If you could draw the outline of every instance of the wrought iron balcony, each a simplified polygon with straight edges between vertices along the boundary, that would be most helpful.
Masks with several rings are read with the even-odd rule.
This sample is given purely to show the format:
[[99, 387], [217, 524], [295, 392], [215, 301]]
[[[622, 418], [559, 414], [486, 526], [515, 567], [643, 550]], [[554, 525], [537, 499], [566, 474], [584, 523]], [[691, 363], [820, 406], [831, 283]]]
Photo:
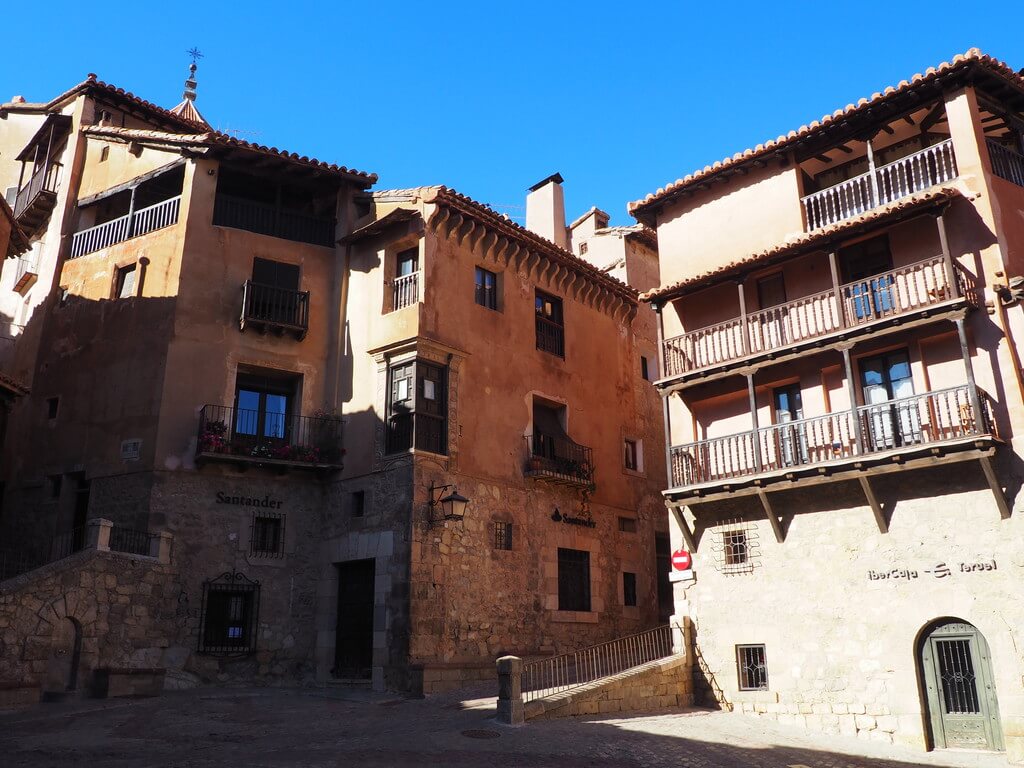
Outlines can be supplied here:
[[30, 234], [35, 234], [45, 224], [56, 202], [56, 195], [61, 176], [62, 167], [59, 163], [48, 161], [38, 167], [25, 185], [18, 191], [13, 209], [16, 217], [24, 230]]
[[947, 273], [945, 257], [937, 256], [867, 278], [839, 285], [838, 294], [832, 289], [724, 322], [695, 330], [664, 340], [665, 378], [683, 377], [738, 361], [798, 348], [802, 344], [861, 329], [866, 332], [873, 326], [917, 313], [921, 313], [960, 297], [969, 303], [973, 301], [970, 285], [962, 269], [953, 262], [955, 286]]
[[243, 287], [243, 299], [240, 326], [243, 331], [248, 327], [253, 327], [263, 332], [270, 330], [281, 332], [288, 331], [294, 333], [300, 340], [304, 338], [308, 329], [309, 315], [309, 292], [284, 289], [247, 280]]
[[977, 400], [968, 385], [861, 406], [855, 409], [812, 417], [670, 448], [672, 492], [681, 496], [695, 496], [753, 483], [763, 484], [773, 480], [788, 480], [799, 475], [819, 476], [823, 473], [863, 466], [873, 460], [884, 460], [912, 454], [930, 455], [943, 448], [972, 447], [978, 438], [998, 439], [989, 397], [982, 391], [976, 390]]
[[127, 240], [177, 223], [179, 214], [181, 197], [180, 195], [98, 225], [77, 232], [73, 235], [70, 258], [77, 258]]
[[987, 144], [993, 172], [997, 176], [1019, 186], [1024, 186], [1024, 155], [989, 138]]
[[956, 178], [958, 173], [951, 139], [947, 140], [865, 173], [801, 198], [808, 232], [852, 218], [884, 205]]
[[302, 416], [265, 411], [244, 409], [208, 404], [203, 407], [200, 414], [196, 454], [197, 461], [212, 460], [254, 464], [333, 469], [341, 468], [344, 452], [342, 445], [342, 421], [338, 415]]
[[536, 433], [532, 436], [527, 436], [527, 459], [524, 473], [526, 477], [542, 481], [586, 488], [592, 488], [594, 484], [594, 467], [591, 448], [584, 446], [564, 437]]
[[224, 194], [216, 194], [212, 224], [240, 229], [293, 241], [333, 247], [335, 239], [335, 222], [332, 218], [310, 215], [268, 204]]

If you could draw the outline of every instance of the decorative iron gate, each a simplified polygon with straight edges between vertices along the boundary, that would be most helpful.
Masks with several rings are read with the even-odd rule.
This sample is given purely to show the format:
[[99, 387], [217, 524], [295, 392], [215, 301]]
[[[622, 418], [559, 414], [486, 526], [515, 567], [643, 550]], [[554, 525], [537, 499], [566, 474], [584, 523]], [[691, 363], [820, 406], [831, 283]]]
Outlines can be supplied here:
[[921, 644], [920, 659], [933, 742], [936, 748], [951, 747], [1002, 751], [1003, 745], [996, 694], [990, 661], [990, 653], [985, 639], [973, 625], [953, 620], [945, 620], [934, 625]]

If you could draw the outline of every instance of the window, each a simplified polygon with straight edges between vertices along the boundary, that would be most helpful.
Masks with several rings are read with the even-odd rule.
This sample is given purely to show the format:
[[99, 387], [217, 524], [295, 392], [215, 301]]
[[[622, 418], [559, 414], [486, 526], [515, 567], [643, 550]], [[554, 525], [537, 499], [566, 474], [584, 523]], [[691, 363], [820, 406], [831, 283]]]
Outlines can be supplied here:
[[635, 573], [623, 572], [623, 604], [627, 606], [637, 607], [637, 579]]
[[284, 514], [261, 512], [253, 516], [251, 531], [251, 553], [255, 555], [274, 556], [279, 556], [283, 554], [284, 522]]
[[57, 418], [59, 409], [59, 397], [52, 397], [46, 399], [47, 417], [50, 420], [54, 420]]
[[638, 457], [638, 445], [636, 440], [626, 439], [624, 442], [624, 465], [627, 470], [638, 471], [639, 466]]
[[641, 356], [640, 360], [641, 364], [641, 375], [644, 380], [651, 381], [652, 379], [650, 372], [650, 368], [651, 368], [649, 360], [647, 356]]
[[620, 532], [631, 533], [636, 533], [638, 529], [636, 518], [624, 517], [619, 516], [618, 519], [618, 528]]
[[244, 301], [245, 318], [256, 322], [304, 328], [308, 326], [308, 293], [299, 292], [300, 276], [300, 269], [298, 265], [254, 257], [251, 281], [245, 286]]
[[513, 534], [513, 523], [509, 522], [498, 521], [494, 523], [494, 548], [500, 550], [512, 550]]
[[737, 645], [736, 647], [739, 688], [747, 691], [768, 690], [768, 674], [766, 664], [765, 645]]
[[352, 493], [350, 503], [351, 516], [355, 518], [362, 518], [365, 514], [365, 491], [360, 490]]
[[105, 145], [100, 149], [99, 161], [100, 163], [104, 162], [108, 159], [109, 155], [109, 149], [110, 149], [109, 145]]
[[418, 269], [418, 248], [414, 247], [400, 252], [396, 256], [395, 278], [393, 282], [392, 310], [398, 310], [416, 304], [419, 300]]
[[498, 307], [497, 296], [497, 274], [476, 266], [475, 273], [475, 300], [476, 304], [496, 311]]
[[580, 255], [583, 255], [587, 254], [588, 250], [588, 243], [584, 242], [580, 244]]
[[255, 650], [259, 599], [259, 582], [249, 580], [244, 574], [234, 572], [223, 574], [215, 580], [204, 583], [204, 587], [198, 650], [202, 653], [221, 653], [231, 655], [250, 653]]
[[268, 373], [263, 375], [240, 372], [237, 376], [233, 441], [243, 446], [251, 443], [251, 455], [272, 458], [275, 449], [303, 439], [301, 427], [292, 411], [297, 387], [297, 378]]
[[[893, 294], [893, 276], [886, 274], [893, 268], [891, 253], [887, 236], [881, 236], [841, 249], [838, 254], [844, 282], [841, 289], [845, 312], [850, 320], [868, 321], [893, 311], [896, 298]], [[849, 317], [851, 310], [854, 317]]]
[[772, 275], [761, 278], [757, 281], [757, 289], [759, 306], [763, 309], [784, 304], [787, 300], [783, 273], [779, 272]]
[[725, 572], [744, 572], [751, 569], [749, 549], [746, 532], [742, 530], [726, 531], [722, 533]]
[[413, 361], [390, 368], [387, 443], [387, 453], [393, 453], [413, 448], [439, 454], [447, 454], [447, 368], [422, 361]]
[[18, 186], [12, 186], [7, 188], [4, 197], [9, 206], [13, 208], [15, 206], [18, 190]]
[[561, 299], [546, 294], [538, 290], [535, 295], [536, 325], [536, 349], [564, 358], [564, 329], [563, 308]]
[[136, 263], [117, 269], [115, 281], [115, 298], [120, 299], [129, 298], [135, 295], [137, 268]]
[[589, 561], [589, 552], [565, 548], [558, 548], [558, 602], [559, 610], [568, 611], [591, 611], [591, 603]]

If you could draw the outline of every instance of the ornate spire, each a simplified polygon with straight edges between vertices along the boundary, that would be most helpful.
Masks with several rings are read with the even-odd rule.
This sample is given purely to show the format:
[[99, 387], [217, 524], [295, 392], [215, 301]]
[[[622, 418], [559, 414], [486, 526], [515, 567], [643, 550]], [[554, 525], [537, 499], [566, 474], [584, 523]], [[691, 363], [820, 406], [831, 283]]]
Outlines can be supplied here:
[[195, 78], [195, 73], [197, 69], [197, 64], [193, 61], [189, 67], [190, 75], [185, 81], [185, 89], [183, 93], [183, 99], [192, 102], [194, 102], [196, 98], [196, 92], [197, 82]]
[[184, 83], [183, 101], [171, 110], [171, 112], [187, 120], [203, 125], [207, 128], [211, 127], [195, 107], [197, 81], [195, 75], [197, 68], [197, 60], [204, 55], [195, 47], [186, 52], [193, 59], [189, 67], [189, 76]]

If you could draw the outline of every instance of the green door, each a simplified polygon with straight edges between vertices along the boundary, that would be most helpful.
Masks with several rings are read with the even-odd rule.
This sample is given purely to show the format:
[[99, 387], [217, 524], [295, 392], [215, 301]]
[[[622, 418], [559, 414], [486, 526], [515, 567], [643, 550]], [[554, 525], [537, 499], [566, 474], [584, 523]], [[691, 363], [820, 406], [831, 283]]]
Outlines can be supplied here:
[[988, 646], [984, 638], [972, 624], [954, 621], [945, 621], [934, 626], [922, 644], [920, 661], [922, 669], [933, 741], [935, 748], [961, 748], [991, 750], [1003, 750], [1003, 742]]

